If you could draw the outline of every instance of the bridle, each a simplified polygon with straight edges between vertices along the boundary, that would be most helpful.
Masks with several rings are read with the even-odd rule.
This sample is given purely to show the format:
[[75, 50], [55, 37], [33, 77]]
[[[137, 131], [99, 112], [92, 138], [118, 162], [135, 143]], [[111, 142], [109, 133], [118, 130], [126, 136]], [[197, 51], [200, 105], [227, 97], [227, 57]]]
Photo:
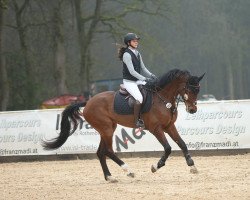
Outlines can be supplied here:
[[[187, 81], [185, 86], [179, 90], [178, 89], [177, 96], [175, 98], [176, 105], [172, 111], [173, 113], [176, 112], [179, 104], [179, 102], [184, 102], [186, 104], [189, 98], [188, 94], [191, 92], [195, 94], [198, 94], [200, 88], [200, 84], [197, 85], [189, 84], [188, 81]], [[155, 89], [151, 89], [151, 92], [155, 93], [162, 102], [166, 105], [170, 102], [165, 99], [165, 98], [160, 95], [157, 89], [161, 90], [163, 89], [159, 87], [155, 87]], [[184, 89], [185, 91], [183, 96], [179, 94], [181, 94]], [[196, 103], [198, 102], [194, 102], [194, 105], [198, 104]]]
[[[180, 101], [184, 102], [186, 106], [186, 110], [187, 109], [189, 108], [188, 104], [186, 104], [188, 101], [189, 97], [189, 93], [192, 92], [194, 94], [198, 94], [200, 89], [200, 84], [197, 85], [189, 84], [187, 80], [186, 85], [177, 93], [179, 94], [184, 90], [185, 90], [184, 93], [184, 95], [182, 95], [184, 96], [178, 95], [182, 97], [177, 98], [177, 105], [175, 109], [176, 112], [178, 105]], [[197, 101], [196, 101], [192, 104], [195, 106], [197, 105]]]
[[184, 95], [182, 97], [183, 102], [185, 103], [189, 98], [188, 94], [191, 92], [195, 94], [198, 94], [200, 89], [200, 84], [196, 85], [189, 84], [188, 81], [185, 86], [183, 86], [185, 87], [181, 89], [178, 93], [179, 94], [183, 91], [181, 90], [185, 90], [184, 93]]

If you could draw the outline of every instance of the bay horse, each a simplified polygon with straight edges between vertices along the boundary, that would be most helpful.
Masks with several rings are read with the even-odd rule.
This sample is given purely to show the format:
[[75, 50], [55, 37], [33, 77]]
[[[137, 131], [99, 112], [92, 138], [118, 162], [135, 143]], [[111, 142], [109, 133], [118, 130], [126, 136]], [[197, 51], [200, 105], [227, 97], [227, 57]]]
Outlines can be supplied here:
[[[168, 142], [164, 133], [167, 133], [177, 144], [181, 149], [186, 160], [187, 165], [191, 167], [190, 172], [194, 173], [198, 172], [185, 143], [180, 136], [174, 124], [177, 118], [177, 108], [180, 98], [184, 102], [187, 112], [192, 114], [197, 111], [197, 98], [200, 88], [199, 82], [203, 78], [204, 74], [199, 77], [191, 75], [188, 71], [184, 71], [177, 69], [173, 69], [159, 78], [155, 84], [155, 88], [153, 91], [153, 102], [150, 111], [141, 115], [145, 125], [145, 129], [152, 133], [162, 145], [164, 149], [164, 153], [158, 162], [158, 163], [151, 166], [151, 170], [153, 173], [165, 165], [165, 163], [171, 152], [171, 147]], [[120, 115], [114, 112], [114, 99], [116, 92], [112, 91], [106, 91], [96, 95], [86, 102], [82, 103], [77, 103], [69, 106], [62, 112], [61, 129], [58, 137], [43, 142], [42, 144], [45, 149], [56, 149], [62, 146], [70, 135], [76, 130], [81, 116], [100, 134], [100, 142], [97, 153], [104, 175], [105, 180], [112, 182], [118, 181], [112, 177], [106, 162], [106, 156], [107, 156], [120, 166], [130, 177], [134, 177], [134, 174], [126, 163], [123, 162], [114, 152], [112, 146], [112, 138], [115, 130], [118, 124], [128, 127], [135, 128], [134, 118], [133, 114], [129, 115]], [[81, 107], [84, 107], [83, 112], [79, 111]], [[172, 108], [168, 108], [170, 104]]]

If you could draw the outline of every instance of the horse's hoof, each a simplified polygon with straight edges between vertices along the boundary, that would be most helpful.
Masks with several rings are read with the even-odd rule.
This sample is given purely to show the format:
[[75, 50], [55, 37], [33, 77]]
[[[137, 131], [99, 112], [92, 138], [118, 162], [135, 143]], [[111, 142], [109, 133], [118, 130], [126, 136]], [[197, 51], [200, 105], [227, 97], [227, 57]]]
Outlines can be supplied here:
[[194, 162], [192, 158], [190, 156], [186, 161], [188, 166], [191, 166], [189, 167], [194, 166]]
[[156, 172], [158, 168], [157, 167], [156, 165], [152, 165], [151, 168], [151, 172], [154, 173]]
[[191, 165], [190, 172], [190, 173], [195, 174], [199, 173], [198, 172], [197, 168], [193, 165], [192, 167]]
[[106, 178], [106, 182], [107, 181], [111, 183], [117, 183], [118, 181], [118, 180], [111, 176], [107, 176]]
[[135, 174], [131, 172], [126, 175], [129, 177], [134, 178], [135, 176]]

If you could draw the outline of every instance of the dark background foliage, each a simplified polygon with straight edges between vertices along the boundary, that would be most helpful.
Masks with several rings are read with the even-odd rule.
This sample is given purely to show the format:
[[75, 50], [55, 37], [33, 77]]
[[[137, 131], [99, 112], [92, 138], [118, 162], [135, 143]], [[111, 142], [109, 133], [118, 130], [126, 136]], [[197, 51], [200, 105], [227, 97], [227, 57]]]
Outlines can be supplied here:
[[200, 75], [206, 71], [206, 75], [202, 82], [201, 94], [210, 93], [215, 95], [219, 99], [250, 99], [250, 93], [249, 87], [250, 63], [250, 1], [246, 0], [132, 0], [125, 1], [117, 0], [1, 0], [0, 29], [0, 110], [21, 110], [38, 108], [43, 100], [59, 95], [68, 93], [75, 94], [80, 94], [88, 90], [92, 82], [109, 79], [118, 79], [122, 77], [122, 66], [117, 57], [117, 43], [122, 44], [123, 36], [128, 32], [135, 32], [141, 37], [140, 50], [145, 64], [152, 72], [159, 76], [174, 68], [187, 69], [194, 75]]

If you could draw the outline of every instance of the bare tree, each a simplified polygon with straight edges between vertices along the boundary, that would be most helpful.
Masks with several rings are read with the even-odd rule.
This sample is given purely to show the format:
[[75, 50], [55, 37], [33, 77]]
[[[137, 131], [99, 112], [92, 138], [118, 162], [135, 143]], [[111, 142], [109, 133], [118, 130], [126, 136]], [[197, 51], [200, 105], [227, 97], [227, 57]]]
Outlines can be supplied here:
[[[88, 91], [89, 79], [89, 75], [88, 62], [90, 54], [89, 55], [90, 49], [90, 45], [93, 39], [95, 31], [96, 31], [96, 27], [100, 19], [101, 10], [102, 0], [96, 0], [95, 6], [94, 13], [88, 17], [83, 17], [82, 8], [82, 1], [80, 0], [74, 0], [76, 18], [78, 34], [80, 49], [81, 58], [80, 77], [80, 86], [83, 92], [84, 91]], [[87, 27], [86, 23], [90, 22], [90, 25]]]
[[[80, 79], [80, 85], [82, 90], [87, 91], [89, 90], [89, 78], [91, 62], [91, 45], [97, 33], [105, 33], [115, 38], [119, 34], [121, 34], [121, 30], [124, 31], [132, 30], [126, 20], [127, 15], [131, 14], [138, 13], [157, 16], [164, 15], [160, 12], [164, 9], [163, 1], [154, 0], [142, 1], [138, 0], [129, 2], [128, 1], [112, 0], [106, 1], [100, 0], [96, 0], [91, 3], [93, 8], [92, 13], [87, 12], [86, 6], [83, 1], [79, 0], [74, 0], [75, 11], [76, 19], [79, 41], [81, 58]], [[111, 7], [108, 10], [107, 7]]]
[[8, 77], [7, 72], [5, 59], [3, 55], [3, 25], [4, 11], [6, 8], [6, 3], [3, 1], [1, 1], [0, 4], [0, 92], [0, 110], [3, 111], [7, 110], [8, 103], [9, 97], [9, 88]]
[[57, 91], [58, 95], [68, 93], [68, 89], [66, 83], [66, 69], [65, 62], [66, 56], [64, 42], [63, 24], [63, 20], [61, 16], [61, 8], [63, 1], [59, 0], [60, 1], [54, 1], [50, 3], [54, 4], [53, 9], [53, 18], [52, 22], [53, 26], [53, 36], [54, 50], [53, 48], [54, 54], [54, 58], [55, 76]]
[[11, 25], [9, 26], [17, 30], [20, 44], [20, 50], [22, 55], [23, 61], [23, 66], [26, 76], [23, 80], [25, 86], [24, 91], [25, 93], [23, 101], [24, 101], [24, 109], [32, 107], [33, 109], [36, 105], [35, 104], [35, 85], [36, 87], [34, 68], [32, 65], [31, 56], [28, 48], [27, 39], [28, 41], [27, 34], [27, 30], [29, 27], [29, 23], [25, 24], [25, 20], [24, 22], [23, 17], [25, 10], [28, 6], [30, 2], [29, 0], [25, 0], [20, 3], [20, 1], [12, 0], [13, 9], [15, 13], [15, 19], [16, 25]]

